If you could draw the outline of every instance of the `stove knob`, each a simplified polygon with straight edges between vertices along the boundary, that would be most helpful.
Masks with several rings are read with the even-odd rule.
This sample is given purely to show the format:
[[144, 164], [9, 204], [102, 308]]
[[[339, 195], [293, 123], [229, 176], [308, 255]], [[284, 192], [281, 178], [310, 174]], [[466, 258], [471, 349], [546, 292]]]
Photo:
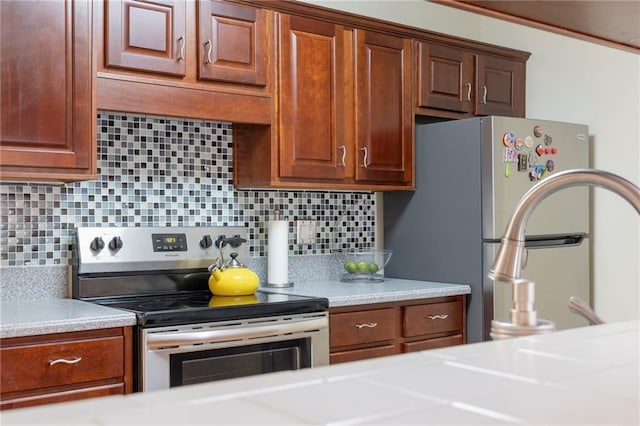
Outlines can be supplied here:
[[199, 244], [202, 249], [206, 249], [210, 248], [213, 244], [213, 243], [212, 239], [210, 235], [206, 235], [202, 237]]
[[119, 250], [123, 247], [123, 243], [120, 237], [118, 236], [114, 236], [109, 243], [109, 249], [114, 252]]
[[92, 252], [96, 253], [100, 251], [104, 248], [105, 244], [102, 238], [100, 237], [96, 237], [91, 241], [90, 246], [90, 248]]

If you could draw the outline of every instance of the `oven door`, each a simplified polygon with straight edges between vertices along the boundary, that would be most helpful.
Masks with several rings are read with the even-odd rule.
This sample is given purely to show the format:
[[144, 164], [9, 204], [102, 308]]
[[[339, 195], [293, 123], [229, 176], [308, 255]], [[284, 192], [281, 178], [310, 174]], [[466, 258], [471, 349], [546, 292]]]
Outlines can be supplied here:
[[329, 365], [328, 313], [316, 313], [220, 322], [182, 326], [142, 329], [139, 335], [138, 374], [138, 390], [147, 391], [273, 372]]

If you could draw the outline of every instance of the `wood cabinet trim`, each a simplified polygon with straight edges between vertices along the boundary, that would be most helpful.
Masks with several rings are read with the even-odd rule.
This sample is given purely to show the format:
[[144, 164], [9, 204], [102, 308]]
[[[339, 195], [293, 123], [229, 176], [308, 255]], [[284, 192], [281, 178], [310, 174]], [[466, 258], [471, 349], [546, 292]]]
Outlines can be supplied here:
[[376, 31], [398, 36], [412, 38], [440, 44], [451, 45], [452, 47], [463, 48], [479, 53], [483, 53], [524, 62], [531, 56], [530, 52], [514, 49], [440, 33], [374, 18], [337, 10], [321, 6], [301, 2], [294, 0], [227, 0], [235, 3], [246, 4], [263, 7], [277, 11], [326, 20], [344, 25], [344, 26]]

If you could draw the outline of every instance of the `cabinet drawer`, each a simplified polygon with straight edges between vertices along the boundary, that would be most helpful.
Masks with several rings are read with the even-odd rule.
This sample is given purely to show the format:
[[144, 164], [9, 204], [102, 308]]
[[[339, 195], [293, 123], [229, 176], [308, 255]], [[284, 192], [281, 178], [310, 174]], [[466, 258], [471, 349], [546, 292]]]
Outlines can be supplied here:
[[335, 364], [339, 363], [373, 358], [392, 355], [400, 353], [400, 347], [397, 345], [384, 345], [382, 346], [377, 346], [372, 348], [360, 349], [339, 352], [331, 353], [330, 356], [330, 364]]
[[365, 311], [334, 314], [330, 314], [330, 347], [336, 347], [362, 344], [395, 339], [394, 338], [397, 326], [396, 319], [396, 310], [389, 308]]
[[1, 369], [0, 388], [2, 393], [99, 380], [120, 377], [124, 377], [124, 344], [123, 337], [108, 337], [96, 339], [49, 343], [1, 348], [0, 353], [2, 361]]
[[403, 326], [403, 333], [404, 337], [409, 337], [461, 330], [463, 326], [462, 321], [462, 304], [459, 302], [450, 302], [446, 303], [437, 303], [405, 307]]
[[403, 352], [412, 352], [445, 347], [456, 345], [460, 345], [464, 343], [464, 340], [462, 334], [456, 334], [456, 335], [417, 341], [413, 342], [404, 343], [402, 344]]
[[54, 388], [57, 390], [44, 393], [37, 393], [34, 391], [20, 392], [2, 395], [2, 399], [0, 402], [0, 409], [20, 408], [53, 403], [84, 399], [119, 394], [125, 394], [125, 388], [123, 383], [116, 383], [112, 384], [108, 384], [86, 388], [75, 385], [76, 388], [60, 390], [60, 388]]

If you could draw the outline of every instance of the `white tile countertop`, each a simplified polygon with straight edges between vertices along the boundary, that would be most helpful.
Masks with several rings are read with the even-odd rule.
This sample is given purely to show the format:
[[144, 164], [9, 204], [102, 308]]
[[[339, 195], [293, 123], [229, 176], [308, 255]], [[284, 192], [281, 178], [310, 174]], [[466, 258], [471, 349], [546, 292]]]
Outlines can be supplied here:
[[0, 302], [0, 338], [4, 338], [77, 331], [103, 328], [129, 326], [137, 324], [135, 314], [128, 312], [74, 299], [63, 298], [59, 299], [46, 299]]
[[337, 281], [314, 281], [298, 282], [287, 288], [261, 287], [261, 290], [269, 292], [316, 297], [326, 297], [329, 301], [329, 307], [345, 306], [429, 298], [467, 294], [471, 292], [470, 286], [466, 285], [388, 278], [379, 283], [353, 283]]
[[125, 396], [115, 396], [29, 408], [3, 411], [2, 425], [36, 424], [85, 425], [202, 424], [404, 424], [455, 424], [636, 425], [640, 423], [639, 320], [566, 330], [538, 336], [457, 346], [304, 370], [276, 373]]

